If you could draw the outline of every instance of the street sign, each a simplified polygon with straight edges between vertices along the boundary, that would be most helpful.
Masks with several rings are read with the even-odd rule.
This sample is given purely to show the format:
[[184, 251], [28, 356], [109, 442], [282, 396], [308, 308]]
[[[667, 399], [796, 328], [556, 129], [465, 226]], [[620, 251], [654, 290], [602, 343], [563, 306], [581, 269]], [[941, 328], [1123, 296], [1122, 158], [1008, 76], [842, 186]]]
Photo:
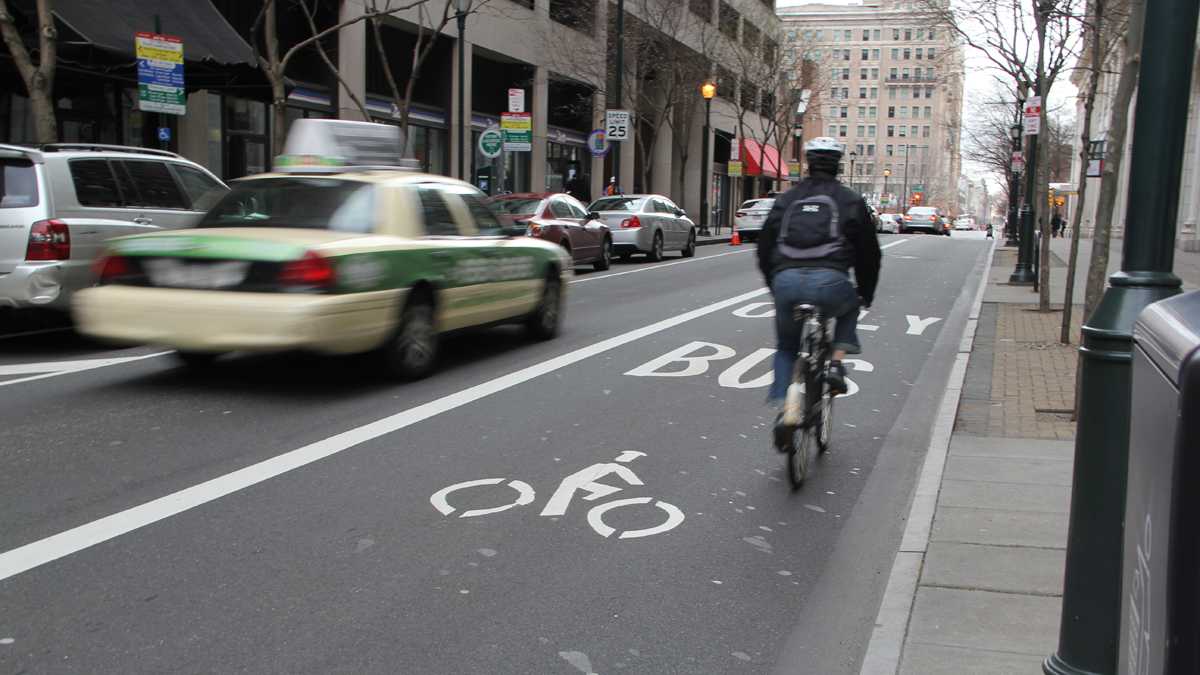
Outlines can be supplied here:
[[503, 142], [504, 138], [501, 130], [495, 127], [490, 127], [481, 132], [478, 143], [480, 153], [485, 157], [491, 159], [500, 155], [503, 149]]
[[799, 162], [788, 162], [788, 175], [792, 177], [796, 177], [800, 176], [801, 166]]
[[504, 113], [501, 117], [501, 129], [503, 136], [503, 150], [514, 152], [530, 152], [532, 148], [532, 123], [530, 113], [521, 112], [519, 113]]
[[524, 106], [525, 104], [525, 90], [520, 88], [510, 88], [508, 91], [508, 111], [515, 113], [525, 112]]
[[1040, 116], [1042, 105], [1041, 96], [1033, 96], [1026, 100], [1023, 111], [1024, 119], [1024, 135], [1038, 135], [1040, 130]]
[[607, 140], [604, 129], [595, 129], [588, 135], [587, 143], [589, 150], [593, 156], [600, 157], [605, 156], [610, 149], [610, 145]]
[[911, 191], [915, 193], [924, 193], [924, 188], [923, 184], [913, 184]]
[[628, 140], [629, 136], [629, 129], [631, 118], [630, 112], [626, 110], [606, 110], [605, 129], [606, 137], [609, 142], [615, 142]]
[[1020, 173], [1024, 171], [1025, 165], [1025, 160], [1021, 151], [1014, 151], [1011, 156], [1011, 167], [1013, 172]]
[[743, 163], [740, 161], [732, 160], [727, 163], [727, 174], [732, 177], [739, 177], [743, 175]]
[[135, 35], [135, 51], [137, 62], [139, 101], [139, 111], [179, 115], [186, 115], [186, 95], [184, 77], [183, 43], [180, 37], [138, 31]]

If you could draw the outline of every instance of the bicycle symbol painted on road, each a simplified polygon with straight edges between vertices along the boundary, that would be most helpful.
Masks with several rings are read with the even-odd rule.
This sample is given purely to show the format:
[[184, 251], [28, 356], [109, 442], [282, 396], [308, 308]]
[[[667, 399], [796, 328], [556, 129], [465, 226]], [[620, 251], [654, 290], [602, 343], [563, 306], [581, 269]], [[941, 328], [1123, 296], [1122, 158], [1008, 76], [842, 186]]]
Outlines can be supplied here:
[[[430, 502], [442, 515], [449, 516], [457, 512], [460, 519], [489, 515], [533, 503], [536, 498], [535, 490], [527, 482], [502, 478], [486, 478], [462, 482], [445, 487], [431, 495]], [[612, 461], [594, 464], [565, 477], [551, 496], [539, 515], [543, 517], [557, 517], [565, 514], [577, 492], [583, 492], [582, 500], [593, 502], [620, 492], [626, 488], [597, 482], [610, 474], [621, 479], [630, 486], [643, 486], [643, 481], [626, 465], [646, 454], [638, 451], [624, 451]], [[621, 531], [617, 539], [631, 539], [651, 536], [672, 530], [684, 521], [685, 514], [675, 505], [650, 497], [628, 497], [594, 505], [587, 511], [587, 522], [594, 531], [603, 537], [610, 537], [618, 531], [605, 522], [604, 516], [615, 509], [651, 504], [666, 514], [666, 520], [650, 527]], [[449, 500], [451, 494], [461, 491], [504, 485], [517, 495], [514, 500], [497, 506], [459, 511]]]

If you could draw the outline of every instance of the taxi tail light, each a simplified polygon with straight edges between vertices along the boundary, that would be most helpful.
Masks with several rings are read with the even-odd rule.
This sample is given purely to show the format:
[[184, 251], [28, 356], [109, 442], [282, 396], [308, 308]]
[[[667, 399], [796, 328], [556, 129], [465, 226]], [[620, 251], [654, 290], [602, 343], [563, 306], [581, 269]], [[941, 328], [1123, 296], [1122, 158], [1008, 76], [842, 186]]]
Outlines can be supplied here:
[[50, 219], [34, 222], [31, 227], [29, 235], [26, 256], [26, 261], [38, 261], [65, 260], [69, 259], [71, 250], [69, 229], [66, 223], [59, 220]]
[[127, 258], [120, 256], [106, 256], [97, 259], [93, 269], [100, 283], [105, 283], [110, 282], [118, 278], [128, 276], [134, 273], [133, 266]]
[[291, 287], [305, 287], [328, 288], [333, 286], [335, 281], [335, 274], [334, 269], [328, 259], [308, 250], [301, 259], [284, 263], [279, 274], [279, 283], [284, 286]]
[[621, 222], [620, 227], [623, 229], [637, 229], [641, 227], [640, 219], [636, 216], [625, 219]]

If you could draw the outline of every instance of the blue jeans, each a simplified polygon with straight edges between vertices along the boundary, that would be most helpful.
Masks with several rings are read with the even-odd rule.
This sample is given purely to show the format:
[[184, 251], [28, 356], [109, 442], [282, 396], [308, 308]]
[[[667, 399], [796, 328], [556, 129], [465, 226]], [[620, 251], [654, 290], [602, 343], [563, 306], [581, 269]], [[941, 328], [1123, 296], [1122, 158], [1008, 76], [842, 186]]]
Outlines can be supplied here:
[[780, 404], [786, 396], [787, 388], [791, 384], [800, 346], [801, 325], [794, 320], [794, 308], [801, 304], [811, 304], [820, 308], [826, 317], [837, 318], [833, 336], [833, 348], [852, 354], [862, 353], [856, 331], [859, 305], [857, 291], [847, 274], [831, 268], [808, 267], [784, 269], [775, 275], [771, 284], [775, 302], [776, 316], [777, 351], [774, 360], [774, 380], [768, 395], [768, 403]]

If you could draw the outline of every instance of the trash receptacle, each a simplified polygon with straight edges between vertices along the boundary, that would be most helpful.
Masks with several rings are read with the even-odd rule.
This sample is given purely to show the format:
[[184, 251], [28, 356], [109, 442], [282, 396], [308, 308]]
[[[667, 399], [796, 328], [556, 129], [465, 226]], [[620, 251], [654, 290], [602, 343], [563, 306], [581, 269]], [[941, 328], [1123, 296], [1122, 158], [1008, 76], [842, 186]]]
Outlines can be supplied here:
[[1200, 674], [1200, 490], [1200, 290], [1151, 304], [1141, 313], [1134, 327], [1130, 437], [1123, 554], [1119, 672], [1127, 675]]

